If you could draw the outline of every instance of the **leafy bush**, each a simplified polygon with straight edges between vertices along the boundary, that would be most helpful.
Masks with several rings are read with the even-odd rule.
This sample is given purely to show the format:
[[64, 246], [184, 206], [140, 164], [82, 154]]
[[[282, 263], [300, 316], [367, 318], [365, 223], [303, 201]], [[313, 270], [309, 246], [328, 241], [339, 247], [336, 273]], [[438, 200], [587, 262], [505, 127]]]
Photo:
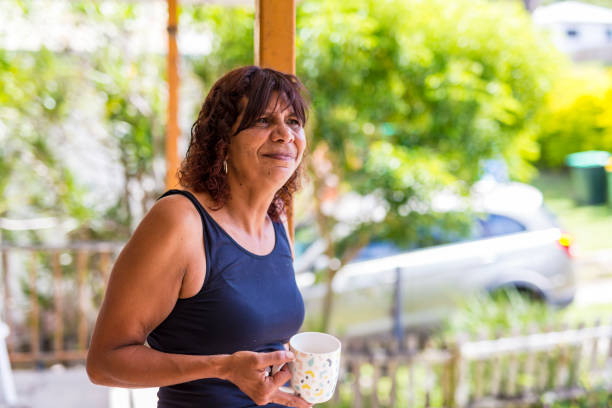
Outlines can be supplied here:
[[597, 67], [574, 67], [558, 80], [540, 117], [540, 123], [541, 165], [549, 168], [558, 168], [563, 167], [565, 157], [570, 153], [589, 150], [599, 150], [612, 151], [612, 69], [605, 70]]

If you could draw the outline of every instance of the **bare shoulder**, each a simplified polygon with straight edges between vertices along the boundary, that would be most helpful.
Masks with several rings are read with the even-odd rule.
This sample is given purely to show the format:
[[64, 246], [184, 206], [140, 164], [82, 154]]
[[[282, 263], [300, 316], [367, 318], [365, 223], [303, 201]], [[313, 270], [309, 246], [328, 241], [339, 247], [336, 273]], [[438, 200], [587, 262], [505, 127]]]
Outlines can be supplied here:
[[[178, 229], [187, 228], [194, 225], [194, 221], [199, 221], [199, 215], [195, 207], [188, 198], [180, 194], [175, 194], [161, 198], [157, 201], [149, 211], [143, 220], [143, 222], [149, 217], [149, 222], [166, 224], [169, 223]], [[196, 227], [199, 224], [195, 223]]]
[[92, 339], [92, 348], [111, 348], [123, 344], [143, 344], [147, 335], [168, 316], [177, 300], [189, 288], [185, 288], [193, 278], [189, 271], [193, 269], [193, 263], [202, 247], [201, 223], [196, 209], [187, 198], [173, 195], [158, 200], [144, 217], [121, 252], [113, 267], [103, 303]]
[[180, 271], [182, 283], [179, 292], [179, 298], [185, 298], [193, 296], [200, 290], [204, 280], [207, 261], [205, 257], [204, 240], [201, 217], [193, 203], [186, 197], [180, 194], [174, 194], [163, 198], [157, 201], [150, 211], [152, 222], [159, 226], [166, 235], [163, 239], [168, 240], [166, 245], [175, 248], [173, 258], [176, 266], [180, 266]]
[[[134, 232], [117, 260], [117, 267], [126, 266], [132, 271], [141, 269], [143, 273], [149, 274], [157, 272], [173, 276], [180, 281], [187, 270], [193, 254], [197, 249], [197, 245], [201, 249], [202, 241], [197, 237], [202, 237], [199, 215], [191, 202], [185, 197], [177, 194], [165, 197], [157, 201], [146, 214]], [[163, 265], [163, 269], [158, 268]]]

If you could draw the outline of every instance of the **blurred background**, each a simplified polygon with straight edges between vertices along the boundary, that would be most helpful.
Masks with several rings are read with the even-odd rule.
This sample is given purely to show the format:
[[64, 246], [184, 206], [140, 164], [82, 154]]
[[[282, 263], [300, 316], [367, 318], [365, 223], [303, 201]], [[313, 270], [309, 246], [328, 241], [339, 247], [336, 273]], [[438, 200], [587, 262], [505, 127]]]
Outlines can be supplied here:
[[[344, 346], [342, 380], [329, 406], [474, 406], [609, 407], [612, 382], [612, 139], [612, 1], [462, 0], [301, 0], [296, 5], [296, 69], [312, 100], [302, 192], [295, 199], [296, 278], [306, 301], [305, 330], [324, 330], [342, 337]], [[7, 406], [39, 407], [72, 406], [127, 407], [155, 406], [155, 389], [128, 391], [90, 385], [83, 366], [88, 342], [114, 259], [146, 211], [165, 190], [167, 4], [163, 1], [2, 0], [0, 6], [0, 230], [2, 289], [0, 338], [4, 338], [9, 361], [0, 360], [1, 400]], [[253, 64], [254, 4], [250, 1], [185, 1], [179, 9], [180, 155], [186, 150], [190, 128], [213, 81], [234, 67]]]

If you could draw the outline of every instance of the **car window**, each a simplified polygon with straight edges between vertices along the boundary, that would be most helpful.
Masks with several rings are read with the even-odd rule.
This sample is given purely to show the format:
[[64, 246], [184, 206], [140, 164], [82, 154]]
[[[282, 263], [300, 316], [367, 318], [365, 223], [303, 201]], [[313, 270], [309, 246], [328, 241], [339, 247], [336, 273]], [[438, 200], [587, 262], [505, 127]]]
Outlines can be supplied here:
[[526, 229], [521, 223], [511, 218], [505, 216], [494, 214], [488, 214], [483, 218], [479, 218], [478, 221], [480, 225], [480, 233], [482, 238], [492, 237], [525, 231]]
[[375, 241], [360, 250], [353, 260], [354, 261], [363, 261], [367, 260], [380, 258], [389, 256], [397, 254], [402, 252], [401, 249], [391, 242], [387, 241]]

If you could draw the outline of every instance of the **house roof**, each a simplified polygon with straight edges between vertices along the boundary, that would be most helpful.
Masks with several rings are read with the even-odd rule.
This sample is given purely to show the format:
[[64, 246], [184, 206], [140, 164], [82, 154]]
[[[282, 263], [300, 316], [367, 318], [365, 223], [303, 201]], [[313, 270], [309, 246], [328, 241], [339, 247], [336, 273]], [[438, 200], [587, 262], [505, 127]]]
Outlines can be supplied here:
[[562, 23], [599, 24], [608, 24], [612, 25], [612, 8], [605, 7], [573, 1], [564, 1], [545, 6], [539, 7], [534, 10], [532, 17], [537, 24], [545, 25]]

